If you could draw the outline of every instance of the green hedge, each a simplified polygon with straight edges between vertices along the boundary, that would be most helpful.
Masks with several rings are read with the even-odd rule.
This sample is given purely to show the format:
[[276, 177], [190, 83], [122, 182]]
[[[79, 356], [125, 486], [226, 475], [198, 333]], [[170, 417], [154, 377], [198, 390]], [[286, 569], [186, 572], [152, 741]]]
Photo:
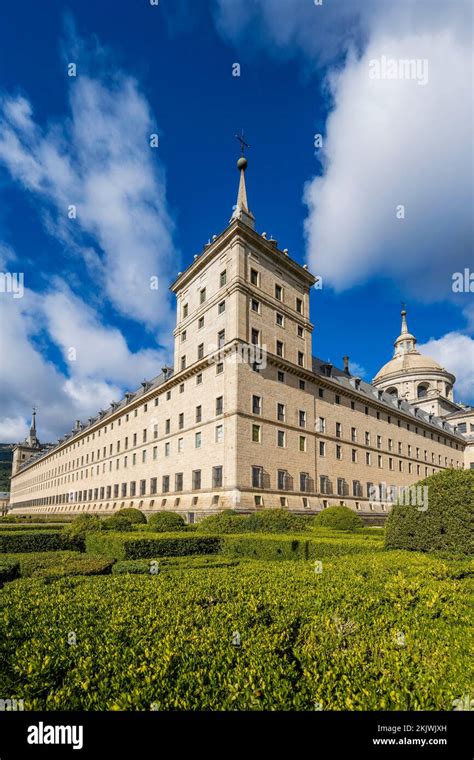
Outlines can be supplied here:
[[246, 527], [247, 517], [239, 514], [232, 510], [225, 510], [222, 512], [205, 518], [197, 524], [196, 530], [200, 533], [208, 533], [213, 535], [220, 534], [242, 533], [246, 531]]
[[109, 557], [69, 551], [52, 551], [50, 552], [26, 553], [3, 555], [0, 559], [0, 565], [3, 561], [19, 563], [19, 573], [22, 578], [37, 577], [57, 577], [83, 575], [93, 575], [110, 573], [114, 560]]
[[315, 526], [321, 526], [343, 531], [353, 531], [357, 529], [362, 529], [364, 525], [362, 518], [350, 508], [344, 505], [335, 505], [327, 508], [317, 515], [314, 521]]
[[89, 533], [85, 538], [87, 551], [112, 557], [116, 559], [130, 559], [153, 558], [161, 556], [174, 556], [214, 554], [220, 550], [221, 539], [217, 537], [208, 537], [191, 535], [167, 534], [153, 534], [100, 532], [98, 533]]
[[40, 552], [60, 550], [84, 551], [84, 542], [82, 538], [78, 537], [71, 537], [60, 532], [41, 532], [11, 531], [9, 532], [0, 532], [0, 553], [15, 552]]
[[242, 533], [260, 532], [265, 533], [291, 533], [304, 531], [313, 523], [314, 516], [296, 514], [286, 509], [262, 509], [251, 514], [245, 518], [245, 524], [242, 530]]
[[148, 527], [151, 530], [155, 532], [173, 532], [177, 530], [181, 530], [187, 528], [183, 516], [173, 512], [166, 512], [162, 511], [154, 514], [149, 518]]
[[13, 523], [11, 524], [4, 524], [0, 525], [0, 532], [28, 531], [29, 532], [40, 531], [57, 532], [62, 530], [66, 527], [64, 525], [60, 525], [54, 526], [55, 525], [48, 526], [44, 524], [39, 525], [31, 524], [23, 524]]
[[255, 535], [248, 534], [233, 536], [222, 536], [221, 541], [223, 555], [234, 557], [246, 557], [263, 560], [297, 560], [304, 559], [309, 560], [369, 552], [379, 551], [383, 548], [381, 542], [373, 542], [365, 537], [354, 537], [350, 539], [326, 538], [308, 538], [297, 535], [293, 536]]
[[0, 586], [4, 583], [15, 579], [20, 576], [20, 565], [19, 561], [14, 559], [0, 558]]
[[[227, 559], [219, 555], [203, 556], [196, 556], [176, 557], [175, 559], [165, 558], [158, 558], [154, 560], [148, 559], [126, 560], [119, 561], [114, 564], [112, 570], [112, 574], [116, 575], [129, 574], [155, 575], [163, 570], [174, 569], [205, 569], [238, 566], [239, 562], [236, 560]], [[157, 566], [151, 563], [158, 562]]]
[[428, 501], [426, 510], [421, 510], [417, 506], [398, 504], [393, 507], [386, 522], [385, 541], [386, 549], [404, 549], [428, 552], [433, 551], [444, 551], [469, 555], [473, 550], [474, 506], [474, 470], [455, 470], [449, 469], [431, 476], [415, 485], [428, 488]]

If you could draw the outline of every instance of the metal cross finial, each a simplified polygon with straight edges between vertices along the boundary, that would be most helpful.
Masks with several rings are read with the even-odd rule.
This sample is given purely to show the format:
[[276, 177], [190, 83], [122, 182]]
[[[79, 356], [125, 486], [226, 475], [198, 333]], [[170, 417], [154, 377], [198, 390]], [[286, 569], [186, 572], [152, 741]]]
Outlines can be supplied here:
[[244, 140], [244, 132], [242, 128], [240, 136], [239, 134], [235, 134], [235, 138], [240, 142], [242, 155], [244, 155], [245, 146], [247, 148], [249, 148], [250, 147], [248, 143]]

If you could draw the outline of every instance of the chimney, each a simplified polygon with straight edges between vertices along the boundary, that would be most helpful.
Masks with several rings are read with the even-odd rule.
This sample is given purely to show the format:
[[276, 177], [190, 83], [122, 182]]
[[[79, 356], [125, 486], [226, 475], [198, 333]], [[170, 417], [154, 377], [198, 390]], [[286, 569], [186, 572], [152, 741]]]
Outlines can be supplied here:
[[343, 356], [344, 369], [344, 373], [347, 375], [350, 375], [349, 364], [349, 356]]
[[332, 370], [333, 366], [332, 364], [328, 362], [327, 364], [323, 365], [325, 373], [327, 377], [331, 377], [332, 375]]

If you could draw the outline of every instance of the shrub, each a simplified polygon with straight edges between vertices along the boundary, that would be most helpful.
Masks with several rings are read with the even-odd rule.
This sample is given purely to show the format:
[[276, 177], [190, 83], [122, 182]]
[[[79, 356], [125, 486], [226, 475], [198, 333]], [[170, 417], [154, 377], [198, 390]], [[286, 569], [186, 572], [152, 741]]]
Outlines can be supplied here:
[[145, 514], [141, 510], [131, 507], [121, 509], [114, 513], [113, 517], [127, 518], [131, 523], [136, 524], [146, 524], [147, 520]]
[[[118, 577], [64, 578], [47, 585], [42, 579], [17, 580], [3, 588], [0, 627], [8, 633], [0, 638], [3, 693], [25, 700], [25, 710], [150, 711], [151, 706], [163, 711], [313, 711], [320, 706], [326, 711], [452, 711], [453, 701], [472, 689], [471, 654], [466, 643], [471, 631], [470, 581], [459, 574], [469, 562], [456, 563], [456, 578], [450, 575], [451, 564], [429, 555], [395, 551], [324, 561], [323, 573], [315, 573], [311, 562], [242, 563], [238, 566], [196, 571], [174, 569], [150, 579], [131, 574]], [[75, 631], [79, 647], [68, 644], [68, 633]], [[342, 534], [340, 543], [356, 543], [357, 537]], [[240, 647], [233, 644], [234, 632], [241, 634]]]
[[[115, 575], [129, 574], [158, 575], [162, 570], [185, 569], [205, 569], [235, 566], [239, 564], [238, 561], [214, 556], [202, 556], [191, 556], [171, 558], [159, 558], [155, 560], [148, 559], [126, 560], [118, 561], [113, 565], [112, 572]], [[158, 563], [153, 566], [153, 562]]]
[[466, 554], [471, 553], [473, 549], [474, 481], [474, 471], [448, 469], [435, 474], [415, 485], [428, 488], [428, 508], [424, 511], [415, 506], [400, 503], [393, 506], [386, 523], [385, 544], [386, 548], [397, 548], [427, 552], [432, 551], [445, 551]]
[[304, 531], [311, 523], [314, 518], [310, 516], [300, 515], [296, 514], [284, 509], [264, 509], [253, 513], [245, 519], [245, 532], [283, 533]]
[[158, 512], [150, 517], [148, 524], [149, 528], [155, 532], [171, 532], [185, 528], [186, 526], [184, 519], [181, 515], [173, 512]]
[[103, 530], [112, 531], [126, 531], [130, 532], [134, 530], [134, 529], [137, 524], [133, 523], [127, 516], [121, 516], [117, 514], [103, 520], [102, 525]]
[[86, 545], [87, 551], [119, 559], [129, 559], [152, 558], [163, 556], [177, 556], [203, 554], [216, 554], [220, 549], [220, 538], [212, 537], [165, 534], [144, 534], [135, 533], [126, 535], [114, 532], [88, 533], [86, 539]]
[[216, 534], [243, 533], [246, 531], [246, 525], [247, 519], [245, 516], [237, 514], [234, 510], [225, 510], [218, 514], [209, 516], [198, 523], [196, 528], [197, 532]]
[[238, 536], [226, 536], [222, 538], [222, 554], [232, 557], [246, 557], [263, 560], [274, 560], [283, 559], [288, 560], [309, 558], [309, 544], [307, 540], [302, 540], [286, 537], [268, 536], [260, 535], [256, 536], [248, 535], [240, 535]]
[[16, 579], [20, 574], [20, 564], [18, 560], [14, 559], [4, 558], [0, 558], [0, 587], [3, 583]]
[[70, 536], [83, 536], [88, 532], [102, 530], [103, 521], [96, 515], [82, 514], [75, 518], [72, 522], [66, 529]]
[[352, 510], [346, 506], [341, 505], [329, 506], [314, 518], [314, 524], [318, 526], [323, 526], [337, 530], [348, 531], [353, 531], [359, 528], [364, 528], [363, 519]]
[[0, 553], [11, 552], [38, 552], [62, 550], [84, 551], [84, 540], [79, 536], [70, 536], [61, 532], [41, 532], [12, 531], [0, 533]]

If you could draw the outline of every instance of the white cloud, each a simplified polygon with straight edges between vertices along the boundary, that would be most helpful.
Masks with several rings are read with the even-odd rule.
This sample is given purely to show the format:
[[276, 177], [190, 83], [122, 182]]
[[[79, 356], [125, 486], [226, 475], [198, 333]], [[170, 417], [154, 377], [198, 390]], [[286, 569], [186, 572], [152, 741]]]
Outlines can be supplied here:
[[[387, 276], [403, 285], [404, 295], [412, 294], [422, 301], [451, 296], [451, 272], [468, 265], [472, 238], [472, 65], [471, 46], [472, 4], [466, 0], [454, 2], [415, 0], [382, 1], [378, 0], [350, 0], [318, 6], [305, 0], [216, 0], [215, 21], [221, 33], [239, 46], [251, 38], [253, 46], [268, 54], [284, 56], [298, 55], [313, 69], [328, 64], [325, 94], [329, 95], [332, 108], [326, 125], [315, 123], [315, 132], [323, 133], [323, 174], [308, 182], [304, 196], [309, 211], [306, 219], [307, 257], [311, 268], [324, 278], [326, 284], [340, 291], [375, 276]], [[424, 87], [415, 81], [374, 80], [369, 77], [369, 62], [382, 56], [404, 60], [419, 59], [428, 61], [428, 82]], [[405, 205], [405, 221], [396, 218], [396, 206]]]
[[[41, 441], [54, 441], [72, 427], [75, 419], [84, 420], [109, 406], [111, 401], [120, 399], [125, 389], [135, 389], [143, 378], [149, 379], [160, 373], [165, 354], [157, 350], [131, 351], [119, 330], [101, 325], [96, 313], [71, 292], [65, 283], [59, 280], [53, 283], [54, 290], [40, 295], [26, 288], [23, 299], [14, 299], [10, 293], [0, 293], [0, 322], [2, 326], [0, 353], [3, 358], [0, 376], [0, 407], [3, 413], [0, 422], [0, 440], [8, 442], [21, 440], [26, 436], [30, 422], [30, 410], [33, 405], [38, 406], [38, 434]], [[63, 371], [47, 358], [46, 345], [56, 345], [62, 353], [65, 366]], [[68, 361], [69, 348], [75, 348], [77, 355], [76, 361]]]
[[[135, 79], [116, 73], [107, 84], [84, 74], [70, 80], [70, 118], [43, 130], [34, 120], [31, 104], [22, 96], [0, 98], [0, 161], [26, 190], [48, 203], [43, 212], [47, 229], [68, 245], [73, 253], [81, 255], [94, 279], [92, 289], [103, 294], [120, 313], [151, 326], [159, 325], [165, 335], [173, 322], [167, 287], [176, 274], [177, 254], [172, 241], [173, 225], [167, 204], [165, 174], [159, 158], [159, 149], [150, 148], [150, 135], [157, 132], [157, 125]], [[68, 208], [76, 205], [77, 217], [69, 220]], [[159, 289], [150, 288], [153, 277], [158, 277]]]
[[432, 338], [426, 343], [418, 346], [420, 352], [433, 358], [456, 376], [455, 393], [457, 401], [474, 403], [474, 339], [459, 332], [451, 332], [438, 339]]

